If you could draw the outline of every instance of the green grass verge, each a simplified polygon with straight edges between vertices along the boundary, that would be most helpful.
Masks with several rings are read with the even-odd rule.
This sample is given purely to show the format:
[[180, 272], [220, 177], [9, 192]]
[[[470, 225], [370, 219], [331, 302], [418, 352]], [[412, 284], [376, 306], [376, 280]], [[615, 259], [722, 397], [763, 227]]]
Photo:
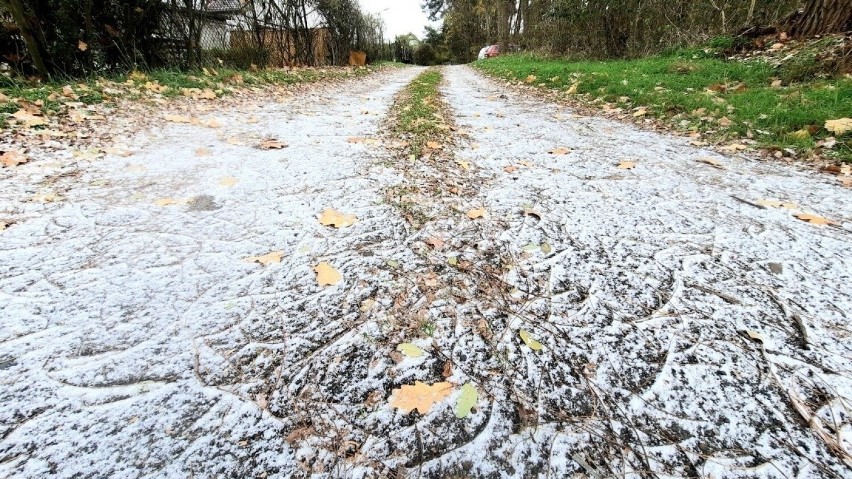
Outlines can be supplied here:
[[396, 131], [402, 135], [408, 137], [410, 152], [418, 157], [428, 141], [436, 140], [443, 135], [443, 130], [439, 127], [444, 123], [441, 114], [439, 86], [442, 80], [442, 75], [439, 69], [431, 68], [417, 77], [406, 87], [401, 96], [401, 101], [396, 104], [397, 120]]
[[[7, 115], [16, 113], [21, 107], [16, 100], [25, 100], [32, 103], [41, 102], [43, 111], [52, 112], [61, 111], [64, 103], [71, 101], [92, 104], [107, 102], [119, 98], [132, 100], [156, 96], [167, 98], [183, 96], [186, 89], [213, 89], [218, 96], [225, 96], [238, 89], [247, 86], [280, 85], [292, 85], [363, 76], [385, 66], [372, 66], [357, 68], [308, 68], [291, 70], [275, 69], [252, 71], [243, 71], [228, 69], [210, 69], [194, 71], [159, 70], [104, 77], [32, 84], [20, 79], [0, 76], [0, 128], [5, 127]], [[69, 88], [75, 97], [68, 97]]]
[[[785, 70], [760, 62], [726, 61], [700, 50], [688, 50], [665, 56], [657, 56], [634, 60], [602, 61], [574, 61], [522, 55], [510, 55], [478, 62], [473, 65], [487, 74], [510, 80], [527, 80], [531, 74], [537, 78], [531, 83], [555, 90], [575, 90], [574, 99], [587, 104], [609, 104], [627, 108], [647, 107], [648, 115], [667, 120], [672, 127], [685, 132], [702, 132], [717, 140], [731, 141], [751, 135], [760, 146], [775, 149], [791, 149], [807, 154], [817, 146], [818, 141], [833, 135], [823, 128], [826, 120], [852, 117], [852, 78], [815, 79], [773, 87], [773, 82], [787, 77]], [[823, 155], [845, 161], [852, 161], [852, 132], [837, 138], [837, 145], [831, 150], [824, 150]], [[727, 90], [717, 91], [721, 85], [727, 86]]]

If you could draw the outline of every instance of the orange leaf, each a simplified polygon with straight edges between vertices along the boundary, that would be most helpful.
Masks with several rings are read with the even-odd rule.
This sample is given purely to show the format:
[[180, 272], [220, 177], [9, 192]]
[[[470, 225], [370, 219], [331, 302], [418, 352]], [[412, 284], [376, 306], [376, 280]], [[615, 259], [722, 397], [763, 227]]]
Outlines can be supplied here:
[[245, 261], [253, 263], [256, 262], [261, 264], [265, 266], [275, 263], [280, 263], [284, 253], [281, 251], [275, 251], [262, 256], [260, 256], [245, 258]]
[[837, 222], [817, 215], [807, 214], [798, 214], [794, 216], [801, 220], [812, 224], [821, 225], [837, 225]]
[[416, 409], [422, 415], [428, 414], [434, 404], [447, 398], [453, 392], [453, 385], [448, 382], [442, 382], [430, 385], [416, 380], [414, 385], [403, 385], [400, 389], [395, 389], [389, 401], [390, 405], [399, 409], [406, 414]]
[[280, 149], [287, 148], [288, 145], [277, 140], [273, 139], [266, 139], [257, 147], [264, 150]]
[[323, 262], [313, 269], [317, 275], [317, 281], [320, 286], [331, 286], [339, 283], [342, 279], [342, 277], [338, 271], [327, 262]]
[[339, 229], [351, 226], [357, 222], [357, 217], [353, 215], [346, 215], [333, 209], [327, 208], [322, 213], [319, 218], [320, 223], [325, 226], [332, 226]]
[[487, 214], [487, 212], [485, 208], [481, 208], [477, 209], [472, 209], [467, 212], [467, 216], [471, 219], [475, 219], [482, 218]]
[[10, 167], [19, 165], [28, 162], [28, 158], [21, 154], [15, 151], [5, 151], [0, 157], [0, 164], [5, 167]]

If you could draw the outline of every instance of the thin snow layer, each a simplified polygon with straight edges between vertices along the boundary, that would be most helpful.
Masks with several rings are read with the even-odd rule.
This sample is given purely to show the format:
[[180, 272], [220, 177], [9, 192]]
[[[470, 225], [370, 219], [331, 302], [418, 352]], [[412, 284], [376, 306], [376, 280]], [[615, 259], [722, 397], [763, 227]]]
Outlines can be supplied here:
[[[457, 153], [457, 160], [468, 161], [482, 178], [480, 196], [469, 200], [470, 207], [483, 205], [491, 216], [480, 228], [492, 230], [499, 255], [516, 259], [507, 280], [514, 289], [500, 312], [486, 313], [492, 329], [504, 332], [490, 342], [475, 338], [456, 345], [467, 368], [482, 379], [490, 400], [479, 402], [487, 421], [470, 440], [420, 466], [431, 478], [461, 471], [472, 476], [517, 477], [562, 477], [585, 474], [591, 477], [848, 477], [852, 441], [849, 405], [852, 400], [852, 291], [851, 287], [852, 197], [830, 177], [787, 165], [724, 156], [691, 146], [684, 140], [597, 118], [575, 115], [569, 109], [516, 94], [462, 66], [446, 68], [445, 97], [470, 142]], [[789, 209], [762, 209], [751, 204], [763, 198], [797, 203], [801, 211], [835, 219], [839, 227], [820, 227], [797, 220]], [[537, 353], [522, 345], [517, 336], [523, 328], [546, 347]], [[556, 147], [571, 148], [567, 155], [548, 154]], [[624, 160], [636, 163], [634, 170], [616, 168]], [[714, 158], [724, 169], [697, 161]]]
[[[349, 137], [375, 136], [395, 94], [418, 72], [408, 68], [329, 88], [318, 87], [285, 103], [259, 104], [250, 109], [207, 112], [201, 119], [219, 121], [221, 128], [163, 122], [161, 129], [126, 139], [133, 155], [90, 161], [61, 154], [0, 172], [0, 218], [15, 223], [0, 235], [0, 477], [287, 477], [298, 473], [299, 448], [284, 438], [295, 428], [289, 419], [301, 389], [318, 385], [311, 368], [313, 358], [349, 348], [347, 341], [370, 333], [357, 319], [366, 280], [383, 281], [376, 268], [404, 244], [401, 220], [390, 221], [391, 207], [381, 205], [382, 189], [395, 180], [386, 168], [365, 172], [375, 163], [376, 147], [347, 141]], [[327, 207], [359, 216], [357, 225], [340, 231], [320, 226], [316, 216]], [[347, 279], [342, 287], [318, 288], [313, 269], [321, 260], [331, 263]], [[283, 250], [283, 262], [266, 267], [243, 259]], [[286, 149], [264, 151], [254, 147], [269, 137], [290, 144]], [[30, 196], [57, 193], [55, 203], [28, 202]], [[169, 197], [178, 203], [162, 207], [154, 203]], [[208, 149], [209, 157], [195, 154], [198, 148]]]

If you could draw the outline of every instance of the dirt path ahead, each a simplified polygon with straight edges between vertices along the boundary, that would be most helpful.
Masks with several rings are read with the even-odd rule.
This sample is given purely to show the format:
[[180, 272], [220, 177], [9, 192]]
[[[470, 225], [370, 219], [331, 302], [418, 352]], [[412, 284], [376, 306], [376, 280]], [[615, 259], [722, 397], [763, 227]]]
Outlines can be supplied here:
[[[259, 105], [254, 110], [209, 112], [224, 128], [170, 124], [132, 139], [133, 156], [78, 162], [73, 175], [45, 175], [52, 163], [38, 160], [0, 175], [0, 213], [16, 220], [0, 234], [0, 477], [801, 477], [843, 477], [852, 451], [852, 338], [850, 289], [852, 216], [849, 194], [820, 176], [793, 167], [728, 158], [690, 147], [685, 140], [647, 132], [508, 93], [466, 67], [445, 68], [444, 97], [459, 129], [455, 144], [440, 161], [409, 167], [376, 141], [350, 142], [349, 137], [377, 137], [394, 96], [422, 70], [404, 69], [316, 91], [308, 102]], [[457, 389], [425, 414], [402, 414], [387, 402], [393, 390], [416, 381], [453, 383]], [[357, 224], [341, 230], [322, 227], [315, 216], [327, 207], [358, 216]], [[797, 219], [792, 209], [760, 207], [759, 200], [778, 200], [840, 223], [820, 227]], [[473, 414], [462, 420], [453, 414], [462, 383], [473, 385], [479, 394]], [[325, 261], [340, 271], [344, 281], [327, 288], [318, 287], [313, 268]], [[422, 223], [412, 228], [398, 204], [422, 207]], [[282, 262], [263, 266], [243, 259], [283, 251]], [[421, 347], [424, 356], [407, 358], [395, 350], [404, 341]], [[290, 144], [286, 149], [262, 151], [254, 147], [269, 137]], [[56, 192], [62, 199], [47, 204], [20, 200]], [[519, 338], [522, 329], [544, 346], [536, 352]], [[486, 217], [472, 220], [464, 212], [482, 207]]]

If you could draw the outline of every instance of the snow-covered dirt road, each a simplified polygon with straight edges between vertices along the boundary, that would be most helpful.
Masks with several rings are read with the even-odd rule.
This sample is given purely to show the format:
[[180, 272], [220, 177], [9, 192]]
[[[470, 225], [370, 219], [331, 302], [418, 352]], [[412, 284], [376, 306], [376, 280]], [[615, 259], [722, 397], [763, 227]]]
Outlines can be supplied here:
[[[578, 117], [568, 109], [510, 92], [466, 67], [447, 67], [443, 91], [456, 139], [436, 161], [412, 164], [395, 154], [382, 123], [395, 95], [422, 70], [401, 69], [314, 90], [306, 100], [204, 112], [198, 125], [168, 123], [127, 140], [132, 156], [113, 155], [103, 160], [48, 158], [0, 171], [0, 219], [13, 223], [0, 236], [0, 477], [235, 477], [619, 477], [847, 477], [852, 463], [852, 287], [852, 206], [849, 193], [818, 174], [797, 167], [726, 157], [690, 146], [687, 141], [592, 117]], [[425, 414], [403, 414], [388, 403], [393, 390], [415, 382], [449, 382], [457, 388]], [[342, 230], [323, 227], [316, 216], [327, 207], [358, 216], [358, 223]], [[453, 414], [462, 383], [478, 390], [476, 406], [467, 419]], [[314, 268], [322, 261], [339, 270], [343, 280], [332, 287], [318, 287]], [[795, 213], [813, 213], [839, 223], [822, 227], [795, 218]], [[244, 259], [281, 251], [281, 262], [264, 266]], [[408, 358], [395, 350], [399, 343], [413, 343], [425, 352]], [[255, 146], [274, 137], [290, 147], [263, 151]], [[416, 227], [399, 203], [423, 209]], [[544, 346], [537, 352], [519, 337], [522, 329]], [[470, 219], [464, 212], [484, 207], [485, 218]], [[221, 128], [203, 126], [214, 118]]]

